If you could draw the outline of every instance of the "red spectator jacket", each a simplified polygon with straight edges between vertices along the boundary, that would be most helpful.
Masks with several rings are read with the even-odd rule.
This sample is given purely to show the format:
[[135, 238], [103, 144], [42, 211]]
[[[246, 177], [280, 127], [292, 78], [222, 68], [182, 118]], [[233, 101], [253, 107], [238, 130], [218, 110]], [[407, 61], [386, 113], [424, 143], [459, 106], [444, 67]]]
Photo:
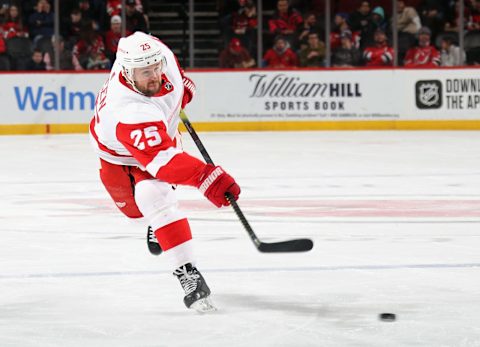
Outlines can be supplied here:
[[120, 15], [121, 13], [121, 0], [108, 0], [106, 5], [106, 9], [109, 16]]
[[232, 22], [232, 26], [234, 31], [240, 30], [245, 32], [248, 28], [253, 29], [257, 27], [257, 18], [250, 18], [244, 14], [245, 13], [240, 14], [236, 12], [236, 13], [233, 14]]
[[393, 48], [388, 46], [389, 45], [385, 44], [381, 47], [377, 46], [373, 46], [367, 47], [364, 51], [363, 56], [367, 66], [393, 66]]
[[[116, 53], [119, 41], [123, 34], [119, 33], [115, 33], [111, 30], [110, 30], [106, 32], [105, 37], [105, 45], [107, 52], [114, 54]], [[126, 36], [130, 36], [131, 32], [127, 30], [126, 32]]]
[[105, 53], [105, 47], [103, 39], [100, 35], [97, 35], [93, 41], [88, 43], [84, 40], [79, 40], [75, 45], [73, 49], [73, 55], [78, 58], [81, 56], [87, 56], [85, 57], [92, 56], [90, 57], [98, 56], [102, 59], [106, 58]]
[[295, 53], [288, 47], [281, 55], [273, 49], [269, 49], [265, 54], [263, 59], [266, 63], [266, 67], [277, 68], [285, 68], [294, 67], [298, 66], [298, 59]]
[[414, 47], [408, 50], [404, 59], [404, 66], [409, 67], [417, 67], [415, 66], [424, 67], [435, 67], [440, 65], [440, 53], [435, 47], [430, 45], [426, 47]]
[[270, 32], [274, 34], [281, 34], [285, 30], [289, 29], [290, 30], [295, 31], [299, 25], [303, 22], [303, 18], [299, 12], [291, 8], [287, 13], [288, 14], [281, 15], [277, 12], [272, 19], [268, 20], [269, 28]]
[[6, 52], [6, 44], [4, 39], [0, 36], [0, 54], [2, 54]]
[[19, 22], [15, 22], [11, 21], [13, 22], [7, 22], [2, 25], [4, 33], [4, 37], [7, 39], [18, 36], [22, 36], [25, 37], [27, 32], [26, 31]]

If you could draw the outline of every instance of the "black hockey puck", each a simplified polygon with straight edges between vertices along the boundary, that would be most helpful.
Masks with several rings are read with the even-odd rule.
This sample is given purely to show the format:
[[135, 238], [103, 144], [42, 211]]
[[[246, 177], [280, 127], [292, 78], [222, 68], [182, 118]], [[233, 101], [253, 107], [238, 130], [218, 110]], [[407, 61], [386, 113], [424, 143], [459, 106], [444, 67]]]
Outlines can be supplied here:
[[383, 313], [379, 314], [379, 319], [383, 321], [391, 322], [396, 320], [396, 315], [393, 313]]

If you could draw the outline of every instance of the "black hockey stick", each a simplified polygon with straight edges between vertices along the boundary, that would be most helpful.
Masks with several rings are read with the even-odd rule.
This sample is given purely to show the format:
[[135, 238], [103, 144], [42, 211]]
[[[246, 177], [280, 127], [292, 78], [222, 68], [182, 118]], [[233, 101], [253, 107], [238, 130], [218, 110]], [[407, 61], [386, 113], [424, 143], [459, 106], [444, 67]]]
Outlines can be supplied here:
[[[226, 193], [226, 198], [230, 203], [241, 222], [257, 249], [261, 252], [302, 252], [311, 250], [313, 247], [313, 241], [310, 239], [297, 239], [286, 241], [269, 243], [261, 241], [254, 232], [240, 208], [238, 204], [230, 193]], [[186, 128], [206, 162], [213, 165], [213, 161], [206, 150], [184, 111], [180, 110], [180, 117]]]

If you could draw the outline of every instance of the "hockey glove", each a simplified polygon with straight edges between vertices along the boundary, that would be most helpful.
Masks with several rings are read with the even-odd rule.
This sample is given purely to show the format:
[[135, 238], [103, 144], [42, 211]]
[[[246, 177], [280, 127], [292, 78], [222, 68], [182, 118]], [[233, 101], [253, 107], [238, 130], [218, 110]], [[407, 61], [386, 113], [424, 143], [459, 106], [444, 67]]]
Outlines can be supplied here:
[[192, 100], [194, 96], [196, 91], [196, 87], [194, 83], [191, 79], [184, 75], [183, 74], [183, 78], [184, 92], [181, 107], [183, 108]]
[[226, 193], [231, 193], [236, 201], [240, 193], [240, 188], [233, 178], [228, 174], [219, 166], [214, 166], [211, 164], [207, 164], [200, 178], [200, 182], [197, 188], [217, 207], [226, 206], [230, 205], [225, 196]]

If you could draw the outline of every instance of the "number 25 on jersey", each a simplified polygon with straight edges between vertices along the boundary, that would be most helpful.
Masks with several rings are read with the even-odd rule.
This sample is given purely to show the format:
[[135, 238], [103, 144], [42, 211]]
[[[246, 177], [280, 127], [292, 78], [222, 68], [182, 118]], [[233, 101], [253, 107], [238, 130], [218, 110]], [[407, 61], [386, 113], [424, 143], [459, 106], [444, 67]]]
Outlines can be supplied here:
[[148, 146], [152, 147], [161, 144], [161, 137], [158, 130], [157, 126], [150, 126], [143, 129], [136, 129], [130, 132], [130, 138], [134, 141], [133, 146], [140, 150], [144, 150], [146, 148], [145, 141]]

